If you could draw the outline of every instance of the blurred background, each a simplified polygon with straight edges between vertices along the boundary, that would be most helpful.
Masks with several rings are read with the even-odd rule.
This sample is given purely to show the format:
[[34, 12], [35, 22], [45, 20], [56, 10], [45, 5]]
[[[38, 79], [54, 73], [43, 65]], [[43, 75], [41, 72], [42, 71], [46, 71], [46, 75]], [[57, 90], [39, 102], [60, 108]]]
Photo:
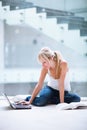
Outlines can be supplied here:
[[[38, 64], [37, 57], [38, 52], [42, 47], [47, 46], [54, 50], [58, 50], [62, 53], [64, 57], [68, 62], [70, 70], [70, 75], [71, 85], [72, 91], [78, 93], [80, 96], [85, 97], [87, 96], [87, 0], [50, 0], [43, 0], [45, 1], [39, 0], [0, 0], [0, 92], [6, 92], [8, 96], [9, 95], [26, 94], [31, 94], [38, 80], [41, 66], [42, 65]], [[47, 77], [46, 77], [44, 85], [47, 81]]]

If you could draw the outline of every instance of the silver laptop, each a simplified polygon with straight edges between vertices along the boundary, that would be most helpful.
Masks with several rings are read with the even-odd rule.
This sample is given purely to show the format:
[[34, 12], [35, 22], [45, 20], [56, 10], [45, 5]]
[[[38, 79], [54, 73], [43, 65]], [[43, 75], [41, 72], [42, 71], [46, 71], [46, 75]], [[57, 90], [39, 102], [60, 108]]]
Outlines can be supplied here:
[[4, 98], [5, 97], [9, 104], [11, 108], [16, 109], [31, 109], [32, 108], [31, 105], [28, 105], [18, 104], [14, 102], [12, 103], [8, 97], [6, 93], [3, 93]]

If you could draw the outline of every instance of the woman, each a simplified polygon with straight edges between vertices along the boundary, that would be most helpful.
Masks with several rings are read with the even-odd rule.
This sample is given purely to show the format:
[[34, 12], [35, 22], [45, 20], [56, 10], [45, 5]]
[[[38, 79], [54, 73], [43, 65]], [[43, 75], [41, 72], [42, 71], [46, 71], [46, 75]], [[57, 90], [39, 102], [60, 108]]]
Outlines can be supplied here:
[[[32, 95], [26, 98], [25, 101], [20, 102], [23, 104], [32, 104], [36, 106], [44, 106], [50, 104], [56, 104], [65, 102], [67, 103], [74, 102], [78, 102], [80, 101], [80, 97], [77, 95], [69, 92], [71, 88], [70, 89], [70, 84], [68, 72], [68, 65], [66, 61], [65, 61], [60, 53], [56, 51], [52, 51], [50, 48], [46, 47], [45, 47], [41, 49], [38, 55], [38, 58], [40, 62], [42, 65], [42, 67], [38, 83], [37, 83], [33, 92]], [[47, 85], [44, 87], [42, 87], [46, 76], [47, 74], [49, 75], [49, 79]], [[40, 96], [37, 96], [38, 95]]]

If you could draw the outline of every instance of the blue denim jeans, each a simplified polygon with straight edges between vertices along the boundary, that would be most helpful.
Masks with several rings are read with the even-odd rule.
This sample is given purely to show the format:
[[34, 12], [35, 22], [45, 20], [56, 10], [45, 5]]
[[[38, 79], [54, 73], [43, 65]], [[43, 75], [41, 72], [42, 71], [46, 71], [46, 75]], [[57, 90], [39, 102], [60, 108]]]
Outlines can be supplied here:
[[[44, 106], [50, 104], [56, 104], [60, 103], [59, 95], [59, 91], [52, 88], [48, 86], [46, 86], [43, 88], [42, 89], [40, 92], [38, 97], [35, 97], [32, 103], [33, 105], [38, 106]], [[71, 93], [67, 91], [65, 91], [64, 94], [64, 102], [68, 103], [73, 102], [79, 102], [80, 100], [80, 98], [77, 94]], [[28, 100], [32, 97], [30, 96], [28, 96], [28, 98], [27, 96], [25, 100], [28, 101], [30, 101]]]

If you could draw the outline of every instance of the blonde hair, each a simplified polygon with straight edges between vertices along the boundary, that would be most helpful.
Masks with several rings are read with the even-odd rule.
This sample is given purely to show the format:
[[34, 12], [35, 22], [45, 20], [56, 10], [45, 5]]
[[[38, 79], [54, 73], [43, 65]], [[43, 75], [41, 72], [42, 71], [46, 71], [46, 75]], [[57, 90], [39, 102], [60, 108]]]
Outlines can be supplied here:
[[56, 63], [57, 67], [56, 65], [56, 76], [59, 72], [59, 66], [60, 62], [59, 64], [60, 60], [64, 59], [63, 58], [60, 52], [56, 51], [52, 51], [50, 48], [46, 47], [45, 47], [41, 49], [38, 55], [38, 59], [40, 62], [41, 57], [42, 58], [48, 61], [53, 57], [53, 59]]
[[41, 49], [38, 55], [39, 62], [41, 58], [44, 58], [46, 60], [50, 60], [53, 55], [53, 53], [51, 49], [47, 47], [45, 47]]

